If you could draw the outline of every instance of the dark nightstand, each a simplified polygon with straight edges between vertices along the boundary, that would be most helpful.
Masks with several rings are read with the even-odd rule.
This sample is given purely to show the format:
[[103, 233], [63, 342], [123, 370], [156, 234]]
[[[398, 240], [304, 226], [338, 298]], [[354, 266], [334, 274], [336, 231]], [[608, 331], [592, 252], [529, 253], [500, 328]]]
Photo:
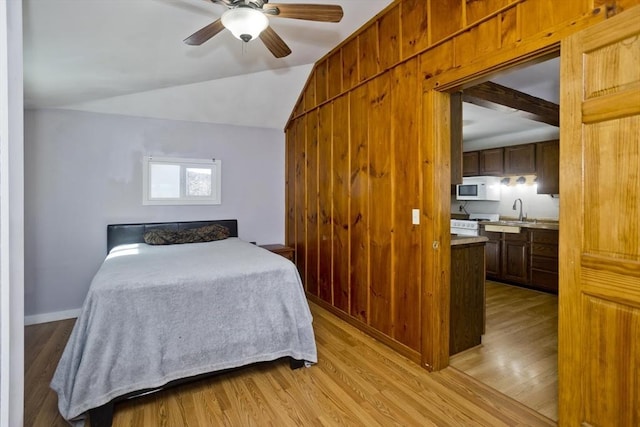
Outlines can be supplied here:
[[288, 259], [293, 262], [294, 258], [294, 249], [288, 246], [283, 245], [279, 244], [268, 244], [266, 245], [260, 245], [260, 247], [268, 250], [272, 252], [280, 255]]

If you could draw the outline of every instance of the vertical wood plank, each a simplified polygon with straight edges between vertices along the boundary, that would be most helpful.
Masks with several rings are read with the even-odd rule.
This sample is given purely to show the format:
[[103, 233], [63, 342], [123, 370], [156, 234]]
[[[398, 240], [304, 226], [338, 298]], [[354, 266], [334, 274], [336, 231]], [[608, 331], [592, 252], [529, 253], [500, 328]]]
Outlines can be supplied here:
[[332, 161], [333, 183], [332, 197], [333, 209], [332, 217], [333, 235], [333, 286], [334, 306], [347, 313], [350, 313], [350, 285], [349, 281], [350, 261], [349, 245], [350, 223], [349, 218], [350, 182], [350, 143], [349, 96], [345, 95], [336, 99], [333, 106], [333, 142]]
[[307, 291], [315, 295], [319, 295], [318, 280], [319, 232], [318, 209], [318, 111], [314, 110], [306, 115], [306, 123], [307, 159], [306, 165], [307, 169], [307, 184], [306, 188], [307, 198], [307, 213], [306, 217], [307, 227], [307, 272], [306, 270]]
[[358, 72], [358, 39], [354, 38], [342, 47], [342, 76], [343, 90], [347, 90], [354, 87], [358, 82], [359, 73]]
[[305, 106], [305, 111], [309, 111], [317, 105], [316, 98], [316, 85], [315, 83], [316, 75], [315, 71], [312, 71], [311, 75], [307, 83], [304, 94]]
[[422, 324], [422, 365], [430, 370], [439, 370], [447, 366], [449, 361], [450, 267], [450, 234], [448, 224], [450, 220], [450, 193], [449, 189], [450, 175], [450, 124], [449, 115], [450, 109], [449, 94], [430, 90], [423, 94], [423, 117], [421, 146], [422, 182], [424, 190], [422, 201], [423, 222], [421, 226], [423, 246], [423, 281], [421, 302], [422, 306], [421, 320]]
[[370, 116], [369, 121], [369, 188], [370, 238], [371, 252], [370, 301], [371, 313], [370, 322], [371, 326], [392, 337], [393, 287], [392, 233], [395, 218], [393, 210], [394, 196], [391, 175], [391, 166], [394, 160], [391, 142], [391, 117], [390, 74], [386, 73], [373, 80], [370, 86], [369, 101]]
[[462, 184], [463, 172], [463, 111], [462, 92], [457, 92], [452, 94], [450, 100], [451, 134], [451, 185]]
[[328, 99], [328, 74], [327, 76], [328, 61], [326, 60], [316, 65], [316, 77], [315, 81], [316, 85], [316, 100], [317, 104], [320, 104]]
[[412, 209], [419, 209], [421, 200], [419, 139], [420, 141], [420, 108], [404, 109], [406, 105], [419, 106], [421, 101], [421, 85], [419, 79], [418, 59], [416, 58], [393, 69], [392, 94], [392, 111], [405, 111], [404, 114], [393, 114], [393, 134], [391, 140], [393, 144], [393, 162], [391, 166], [393, 183], [393, 245], [393, 310], [394, 338], [413, 349], [419, 351], [421, 334], [419, 324], [416, 320], [420, 318], [421, 256], [421, 243], [420, 226], [412, 224]]
[[318, 216], [319, 238], [319, 274], [318, 278], [319, 296], [323, 300], [333, 304], [332, 271], [332, 243], [333, 239], [332, 214], [332, 195], [333, 191], [332, 178], [333, 167], [332, 162], [332, 136], [333, 132], [332, 117], [332, 104], [328, 103], [319, 108], [318, 117], [320, 125], [318, 135]]
[[301, 94], [300, 98], [294, 109], [294, 117], [297, 117], [304, 113], [304, 96], [305, 95]]
[[424, 54], [420, 55], [420, 71], [422, 80], [426, 80], [438, 75], [452, 68], [454, 63], [454, 54], [453, 43], [447, 43], [440, 45]]
[[500, 15], [500, 47], [502, 48], [514, 45], [516, 43], [519, 41], [519, 36], [517, 24], [518, 8], [513, 8], [505, 12]]
[[423, 0], [404, 0], [401, 5], [401, 17], [402, 39], [401, 50], [402, 48], [402, 57], [406, 58], [427, 47], [429, 40], [429, 36], [427, 2]]
[[378, 73], [379, 69], [378, 27], [377, 22], [374, 22], [358, 36], [359, 50], [359, 81], [363, 81], [373, 76]]
[[296, 225], [295, 241], [296, 263], [300, 276], [307, 291], [306, 268], [306, 249], [307, 245], [306, 236], [307, 229], [306, 212], [306, 200], [307, 196], [306, 183], [306, 174], [307, 170], [306, 163], [306, 119], [304, 116], [294, 122], [296, 139], [295, 144], [295, 205]]
[[379, 23], [379, 43], [380, 69], [384, 71], [400, 61], [400, 6], [398, 5], [380, 18]]
[[350, 144], [350, 199], [349, 216], [351, 245], [350, 246], [350, 270], [351, 315], [362, 322], [369, 323], [370, 312], [369, 307], [369, 264], [370, 254], [369, 229], [369, 147], [368, 126], [369, 116], [368, 85], [356, 88], [350, 95], [350, 121], [351, 125]]
[[462, 4], [460, 0], [429, 0], [430, 10], [430, 17], [432, 24], [430, 29], [431, 37], [431, 43], [435, 43], [461, 29], [462, 27]]
[[493, 13], [503, 7], [509, 4], [512, 0], [465, 0], [467, 26]]
[[296, 208], [295, 197], [296, 176], [295, 172], [296, 158], [296, 142], [297, 138], [296, 131], [296, 122], [291, 122], [286, 130], [286, 149], [285, 147], [286, 170], [285, 174], [286, 180], [285, 184], [286, 194], [285, 210], [286, 214], [285, 244], [295, 249], [296, 236], [295, 233], [295, 206]]
[[339, 95], [342, 91], [342, 74], [343, 76], [342, 67], [342, 50], [338, 50], [329, 56], [328, 61], [328, 94], [329, 98]]
[[456, 65], [473, 61], [477, 58], [490, 52], [496, 51], [500, 45], [500, 25], [501, 17], [497, 16], [463, 33], [456, 37], [455, 46], [455, 57]]
[[561, 23], [577, 18], [582, 13], [586, 13], [590, 7], [589, 3], [593, 0], [576, 0], [559, 2], [555, 0], [538, 0], [534, 1], [527, 1], [519, 5], [523, 19], [519, 23], [522, 33], [522, 38], [526, 38]]

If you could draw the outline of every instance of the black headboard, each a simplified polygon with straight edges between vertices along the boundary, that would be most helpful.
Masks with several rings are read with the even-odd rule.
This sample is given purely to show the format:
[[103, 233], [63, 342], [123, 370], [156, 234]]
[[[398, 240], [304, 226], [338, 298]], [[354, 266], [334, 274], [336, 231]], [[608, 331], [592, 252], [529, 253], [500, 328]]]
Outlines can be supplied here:
[[218, 224], [227, 227], [230, 233], [230, 237], [238, 237], [238, 233], [237, 220], [233, 219], [231, 220], [188, 221], [182, 222], [146, 223], [132, 224], [111, 224], [107, 226], [107, 253], [115, 246], [123, 244], [140, 243], [144, 242], [143, 236], [146, 231], [156, 228], [178, 230], [196, 228], [208, 225]]

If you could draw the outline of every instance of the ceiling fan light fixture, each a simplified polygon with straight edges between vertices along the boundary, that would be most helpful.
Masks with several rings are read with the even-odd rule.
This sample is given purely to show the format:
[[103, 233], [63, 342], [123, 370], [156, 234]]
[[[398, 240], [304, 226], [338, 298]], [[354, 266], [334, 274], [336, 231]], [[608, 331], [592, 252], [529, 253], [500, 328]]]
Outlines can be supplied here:
[[248, 7], [237, 7], [224, 12], [221, 18], [222, 24], [237, 38], [245, 42], [248, 42], [258, 37], [262, 31], [268, 27], [269, 23], [268, 19], [261, 11]]

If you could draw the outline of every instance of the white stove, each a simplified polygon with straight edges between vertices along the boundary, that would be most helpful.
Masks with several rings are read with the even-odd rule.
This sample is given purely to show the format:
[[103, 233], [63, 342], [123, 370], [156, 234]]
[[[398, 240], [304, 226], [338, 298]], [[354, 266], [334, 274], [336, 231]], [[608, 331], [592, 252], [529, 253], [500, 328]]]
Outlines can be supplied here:
[[450, 224], [451, 234], [461, 235], [466, 236], [478, 236], [480, 231], [479, 222], [482, 221], [499, 221], [499, 214], [477, 214], [471, 213], [469, 216], [469, 220], [462, 220], [452, 219]]

